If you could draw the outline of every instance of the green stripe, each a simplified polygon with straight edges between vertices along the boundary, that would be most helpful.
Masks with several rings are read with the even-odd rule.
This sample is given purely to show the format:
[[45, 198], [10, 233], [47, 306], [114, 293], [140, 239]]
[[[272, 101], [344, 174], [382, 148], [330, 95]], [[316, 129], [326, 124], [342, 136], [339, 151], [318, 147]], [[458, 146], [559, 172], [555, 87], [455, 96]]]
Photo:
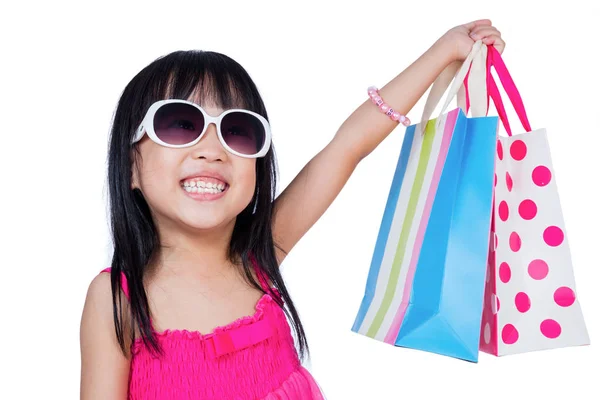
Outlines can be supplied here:
[[430, 157], [434, 139], [436, 133], [435, 126], [435, 119], [427, 122], [426, 128], [417, 169], [410, 196], [403, 225], [389, 277], [387, 287], [380, 307], [366, 335], [373, 338], [379, 330], [390, 307], [397, 287], [403, 260], [406, 250], [407, 243], [423, 184], [425, 175]]

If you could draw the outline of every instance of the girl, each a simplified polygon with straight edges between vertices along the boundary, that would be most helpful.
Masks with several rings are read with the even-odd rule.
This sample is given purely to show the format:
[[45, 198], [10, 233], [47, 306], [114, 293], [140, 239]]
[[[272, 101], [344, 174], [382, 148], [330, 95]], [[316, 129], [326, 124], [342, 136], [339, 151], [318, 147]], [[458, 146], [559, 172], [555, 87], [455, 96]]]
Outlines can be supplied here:
[[331, 142], [307, 165], [276, 200], [275, 160], [267, 114], [257, 88], [245, 70], [231, 58], [214, 52], [178, 51], [156, 60], [135, 76], [122, 93], [114, 118], [110, 140], [108, 173], [114, 253], [110, 267], [104, 270], [90, 283], [81, 320], [81, 350], [82, 356], [81, 399], [323, 399], [319, 385], [300, 362], [309, 353], [304, 330], [278, 268], [291, 249], [327, 209], [348, 180], [358, 163], [375, 149], [399, 123], [410, 124], [404, 116], [450, 63], [463, 61], [478, 38], [503, 50], [504, 41], [488, 19], [452, 28], [407, 69], [381, 89], [379, 94], [396, 112], [376, 107], [369, 98], [344, 122]]

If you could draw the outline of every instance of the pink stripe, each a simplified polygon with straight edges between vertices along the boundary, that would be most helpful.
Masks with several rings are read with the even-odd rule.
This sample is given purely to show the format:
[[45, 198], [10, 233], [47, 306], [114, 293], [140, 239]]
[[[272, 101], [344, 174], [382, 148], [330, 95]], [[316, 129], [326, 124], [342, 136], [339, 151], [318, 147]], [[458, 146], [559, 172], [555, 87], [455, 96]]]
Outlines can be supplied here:
[[458, 115], [458, 109], [448, 113], [447, 117], [440, 149], [430, 188], [429, 189], [423, 213], [417, 234], [408, 271], [405, 285], [402, 300], [388, 332], [385, 337], [384, 342], [394, 344], [404, 318], [410, 297], [414, 275], [425, 233], [428, 223], [431, 210], [436, 194], [437, 189], [443, 169]]

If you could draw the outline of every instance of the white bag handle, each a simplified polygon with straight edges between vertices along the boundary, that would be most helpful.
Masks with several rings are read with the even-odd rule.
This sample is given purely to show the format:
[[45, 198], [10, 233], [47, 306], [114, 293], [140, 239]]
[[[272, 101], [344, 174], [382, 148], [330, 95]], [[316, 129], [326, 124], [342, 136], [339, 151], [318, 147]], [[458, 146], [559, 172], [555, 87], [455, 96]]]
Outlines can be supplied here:
[[486, 116], [487, 112], [487, 95], [486, 72], [487, 46], [483, 45], [481, 40], [475, 42], [471, 51], [463, 63], [455, 62], [449, 65], [438, 77], [432, 86], [425, 104], [421, 120], [421, 125], [423, 132], [427, 122], [431, 117], [441, 98], [451, 82], [452, 83], [446, 99], [437, 119], [444, 113], [452, 101], [457, 97], [457, 104], [466, 114], [466, 96], [464, 84], [464, 80], [471, 67], [471, 70], [469, 74], [468, 85], [472, 117]]
[[[461, 88], [464, 90], [464, 80], [469, 70], [469, 66], [471, 69], [468, 82], [469, 92], [471, 101], [472, 117], [478, 117], [485, 116], [487, 111], [487, 97], [486, 72], [487, 46], [482, 45], [481, 40], [475, 43], [471, 52], [457, 73], [447, 96], [443, 107], [439, 115], [443, 115], [453, 99]], [[461, 107], [466, 114], [466, 108], [464, 102]]]

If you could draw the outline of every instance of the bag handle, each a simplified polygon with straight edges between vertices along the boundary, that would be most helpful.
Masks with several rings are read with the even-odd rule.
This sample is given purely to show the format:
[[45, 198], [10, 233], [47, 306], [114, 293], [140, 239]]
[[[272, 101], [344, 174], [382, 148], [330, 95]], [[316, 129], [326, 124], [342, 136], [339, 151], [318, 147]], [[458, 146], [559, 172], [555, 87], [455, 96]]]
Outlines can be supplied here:
[[452, 84], [441, 111], [438, 116], [444, 113], [454, 98], [456, 97], [458, 105], [466, 114], [472, 102], [473, 107], [473, 116], [482, 116], [486, 114], [487, 110], [488, 97], [486, 87], [487, 74], [486, 73], [485, 63], [487, 58], [487, 48], [483, 45], [481, 40], [475, 42], [471, 51], [463, 63], [455, 62], [446, 67], [438, 77], [433, 84], [426, 100], [421, 119], [421, 126], [424, 131], [426, 123], [430, 118], [446, 90]]
[[[465, 60], [457, 73], [447, 96], [444, 104], [438, 116], [446, 112], [446, 110], [455, 96], [459, 93], [459, 89], [464, 88], [465, 98], [470, 99], [469, 106], [472, 107], [472, 113], [473, 117], [485, 116], [487, 110], [486, 69], [487, 47], [483, 45], [481, 39], [474, 44], [471, 52]], [[466, 106], [466, 101], [460, 98], [459, 106], [465, 113], [469, 112]]]
[[508, 119], [500, 93], [491, 73], [492, 61], [491, 53], [489, 53], [488, 58], [486, 62], [486, 84], [488, 88], [488, 103], [490, 96], [494, 103], [500, 119], [502, 122], [509, 137], [513, 135], [509, 124]]
[[494, 67], [498, 75], [500, 82], [513, 106], [519, 118], [524, 129], [528, 132], [532, 131], [521, 96], [498, 50], [492, 45], [488, 45], [488, 57], [486, 62], [488, 95], [493, 100], [501, 120], [509, 136], [512, 136], [510, 125], [501, 97], [498, 87], [491, 73], [491, 67]]

